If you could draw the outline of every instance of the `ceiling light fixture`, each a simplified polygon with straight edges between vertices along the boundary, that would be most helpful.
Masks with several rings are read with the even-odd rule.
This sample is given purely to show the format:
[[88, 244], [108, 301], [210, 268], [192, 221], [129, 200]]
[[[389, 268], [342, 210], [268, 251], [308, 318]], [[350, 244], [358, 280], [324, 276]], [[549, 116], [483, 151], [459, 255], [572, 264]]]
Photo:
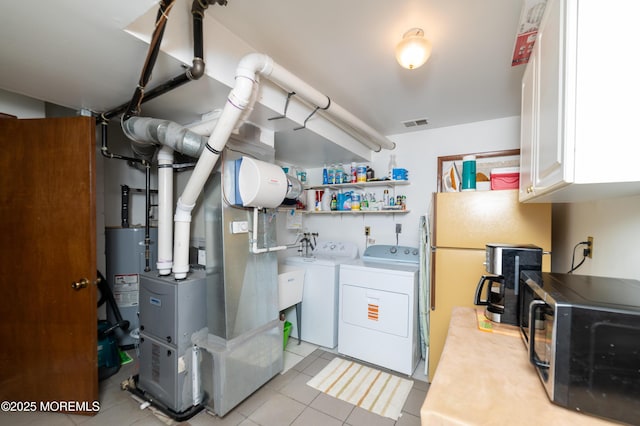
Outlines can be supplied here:
[[398, 63], [403, 67], [409, 69], [414, 69], [423, 65], [428, 59], [432, 50], [431, 42], [425, 38], [423, 30], [419, 28], [413, 28], [404, 33], [403, 38], [396, 47], [395, 52]]

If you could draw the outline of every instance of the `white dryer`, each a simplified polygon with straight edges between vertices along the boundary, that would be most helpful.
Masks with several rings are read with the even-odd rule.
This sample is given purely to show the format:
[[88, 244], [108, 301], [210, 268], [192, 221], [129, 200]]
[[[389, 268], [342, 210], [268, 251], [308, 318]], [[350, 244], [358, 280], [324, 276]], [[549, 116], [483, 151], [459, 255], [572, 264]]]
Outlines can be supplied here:
[[[301, 340], [320, 346], [331, 349], [335, 348], [338, 343], [338, 286], [339, 282], [338, 277], [340, 264], [356, 259], [358, 255], [357, 245], [350, 242], [324, 241], [319, 240], [310, 257], [295, 256], [286, 258], [280, 268], [280, 272], [286, 272], [291, 269], [305, 269], [305, 274], [301, 307]], [[286, 314], [287, 320], [292, 323], [291, 336], [298, 336], [298, 326], [294, 308]]]
[[340, 265], [339, 290], [340, 288], [338, 353], [408, 375], [412, 374], [420, 359], [420, 352], [418, 332], [418, 293], [419, 249], [411, 247], [386, 245], [375, 245], [367, 248], [359, 260]]

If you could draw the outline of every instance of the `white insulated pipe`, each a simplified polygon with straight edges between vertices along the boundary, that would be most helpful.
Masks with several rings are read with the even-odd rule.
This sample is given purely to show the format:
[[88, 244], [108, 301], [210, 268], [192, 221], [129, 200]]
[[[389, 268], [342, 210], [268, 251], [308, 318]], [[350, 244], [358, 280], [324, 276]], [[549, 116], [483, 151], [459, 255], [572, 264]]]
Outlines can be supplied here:
[[167, 146], [163, 146], [158, 153], [157, 157], [158, 163], [158, 247], [157, 268], [161, 276], [167, 275], [171, 274], [173, 254], [173, 226], [172, 217], [173, 195], [173, 171], [174, 153], [173, 149]]
[[175, 228], [173, 273], [176, 279], [182, 279], [186, 278], [189, 268], [188, 256], [190, 231], [191, 213], [204, 186], [232, 132], [236, 128], [244, 110], [252, 99], [252, 95], [256, 73], [262, 70], [261, 65], [255, 62], [253, 72], [250, 76], [240, 72], [236, 73], [236, 84], [230, 93], [217, 124], [210, 137], [203, 152], [197, 162], [194, 170], [181, 196], [178, 200], [174, 217]]
[[255, 90], [258, 77], [262, 75], [288, 91], [293, 91], [303, 100], [322, 109], [324, 117], [373, 150], [394, 149], [395, 144], [335, 103], [331, 102], [329, 98], [275, 63], [268, 55], [253, 53], [242, 58], [236, 70], [235, 85], [228, 97], [227, 102], [209, 139], [181, 196], [178, 200], [174, 217], [175, 231], [173, 265], [172, 269], [176, 279], [185, 279], [190, 268], [188, 261], [191, 213], [204, 186], [231, 134], [247, 115], [246, 109], [251, 108], [256, 96]]
[[268, 74], [262, 74], [267, 78], [287, 91], [294, 91], [296, 94], [309, 103], [320, 108], [317, 112], [325, 118], [363, 144], [375, 151], [380, 151], [382, 148], [391, 150], [395, 148], [395, 143], [390, 141], [384, 136], [339, 105], [330, 100], [330, 98], [315, 89], [276, 63], [273, 63], [271, 70]]

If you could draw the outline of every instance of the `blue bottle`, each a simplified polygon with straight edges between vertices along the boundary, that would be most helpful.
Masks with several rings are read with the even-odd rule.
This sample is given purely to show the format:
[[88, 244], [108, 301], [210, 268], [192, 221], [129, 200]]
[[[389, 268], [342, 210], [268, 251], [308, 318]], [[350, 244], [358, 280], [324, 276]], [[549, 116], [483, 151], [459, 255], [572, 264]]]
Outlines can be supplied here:
[[335, 184], [335, 166], [333, 165], [329, 168], [328, 173], [328, 184]]
[[328, 172], [326, 164], [325, 163], [323, 170], [323, 185], [325, 185], [329, 183], [329, 179]]

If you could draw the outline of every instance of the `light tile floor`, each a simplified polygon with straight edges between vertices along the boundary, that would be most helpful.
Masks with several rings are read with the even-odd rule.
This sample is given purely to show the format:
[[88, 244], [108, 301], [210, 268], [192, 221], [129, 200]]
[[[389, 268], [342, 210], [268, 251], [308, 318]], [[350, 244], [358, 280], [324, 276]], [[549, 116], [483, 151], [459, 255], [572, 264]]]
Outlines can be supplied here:
[[134, 362], [122, 367], [118, 373], [100, 383], [100, 412], [92, 417], [51, 413], [0, 413], [0, 424], [18, 426], [72, 426], [76, 425], [91, 426], [160, 426], [164, 425], [181, 426], [219, 425], [224, 426], [281, 426], [340, 426], [409, 426], [420, 425], [419, 411], [429, 387], [420, 371], [425, 368], [422, 362], [417, 369], [418, 373], [413, 376], [414, 384], [398, 421], [380, 416], [322, 393], [305, 384], [338, 354], [303, 342], [299, 346], [296, 338], [290, 338], [284, 358], [284, 370], [222, 418], [203, 411], [187, 421], [179, 423], [151, 409], [139, 409], [140, 404], [129, 392], [120, 390], [120, 383], [138, 370]]

